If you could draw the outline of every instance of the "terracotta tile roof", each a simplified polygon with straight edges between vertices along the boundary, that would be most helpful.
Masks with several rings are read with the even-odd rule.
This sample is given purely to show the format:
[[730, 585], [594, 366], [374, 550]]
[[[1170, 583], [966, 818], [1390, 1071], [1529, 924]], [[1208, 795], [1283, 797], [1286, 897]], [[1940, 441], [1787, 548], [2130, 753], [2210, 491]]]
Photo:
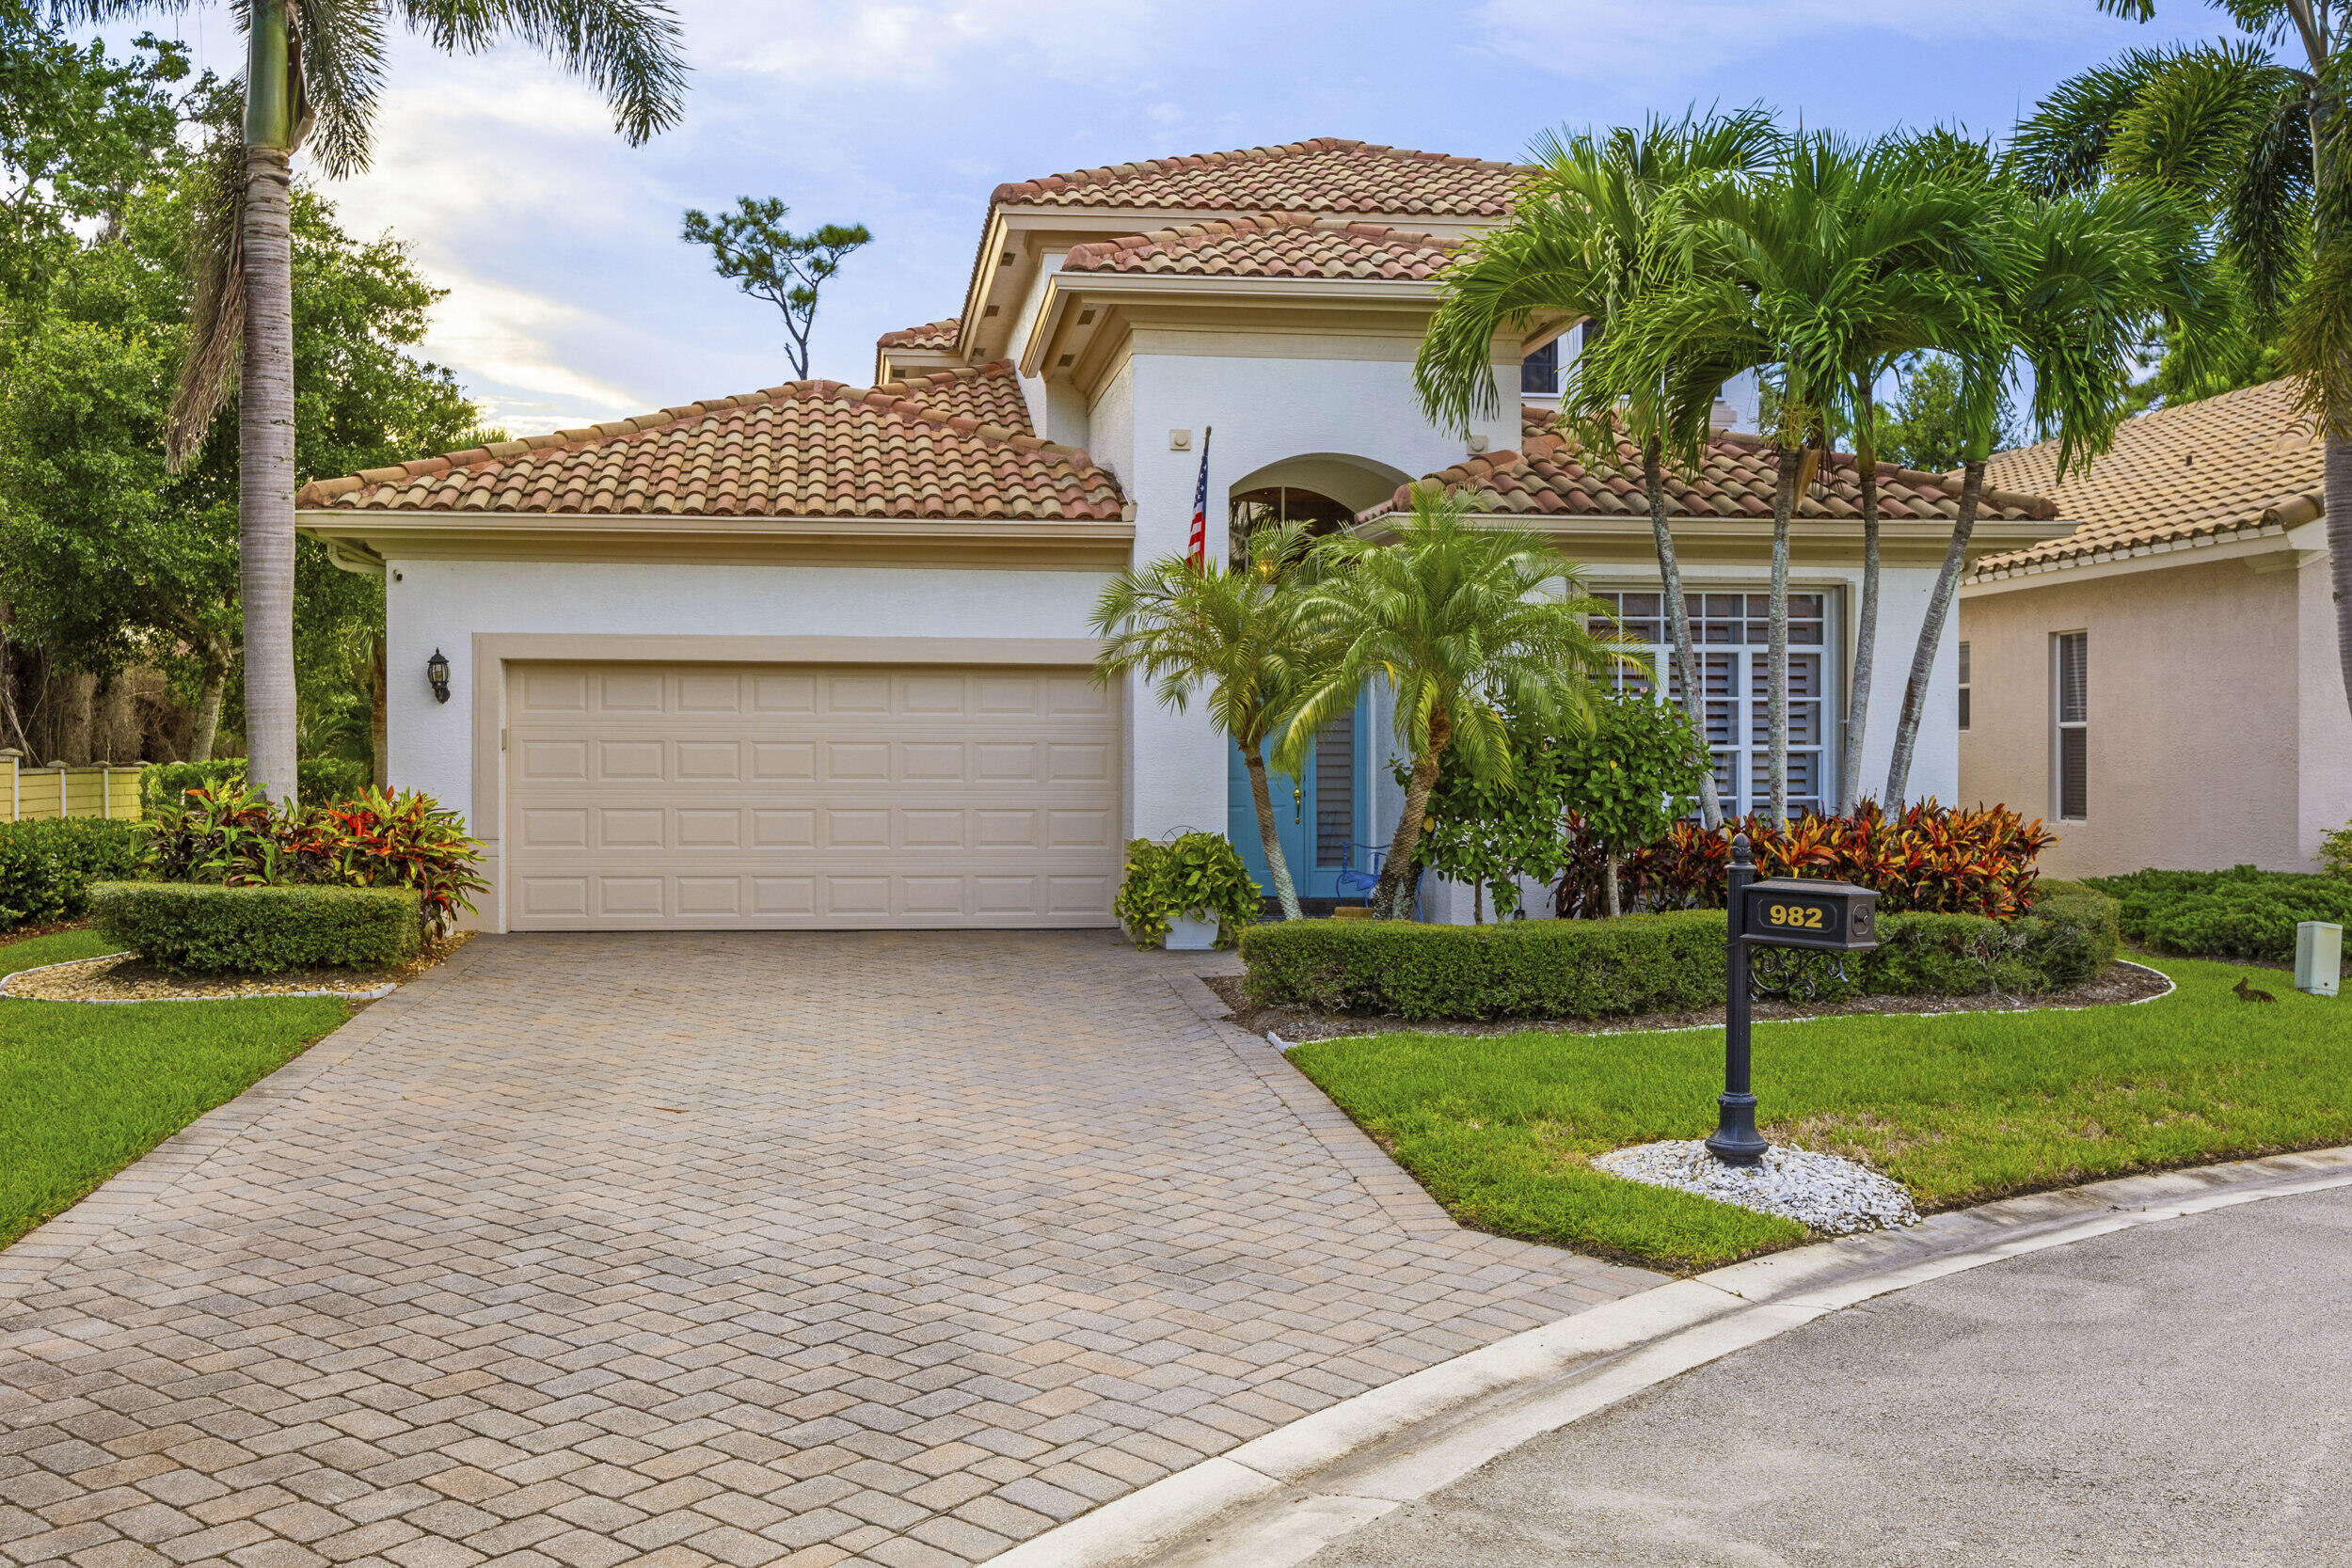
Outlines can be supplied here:
[[1532, 170], [1523, 166], [1416, 151], [1328, 137], [1288, 144], [1117, 165], [999, 185], [991, 203], [1260, 212], [1375, 213], [1498, 218], [1507, 214], [1514, 191]]
[[1021, 436], [1035, 435], [1029, 407], [1010, 360], [1000, 360], [975, 367], [932, 371], [911, 370], [878, 389], [898, 392], [928, 409], [977, 420], [981, 424], [1002, 426]]
[[1424, 233], [1308, 214], [1273, 214], [1185, 225], [1112, 240], [1075, 245], [1068, 254], [1062, 271], [1276, 277], [1428, 279], [1444, 266], [1452, 251], [1449, 244]]
[[883, 333], [877, 340], [877, 349], [902, 348], [934, 350], [950, 350], [955, 347], [961, 325], [961, 318], [949, 318], [915, 326]]
[[1975, 575], [1981, 578], [2191, 540], [2225, 536], [2246, 530], [2290, 528], [2321, 515], [2324, 449], [2309, 421], [2296, 412], [2293, 386], [2282, 380], [2141, 415], [2123, 422], [2109, 451], [2062, 483], [2056, 479], [2057, 447], [2055, 441], [1994, 455], [1988, 467], [1988, 482], [2052, 496], [2059, 517], [2077, 524], [2072, 534], [1979, 562]]
[[[1481, 510], [1496, 514], [1572, 516], [1647, 515], [1638, 451], [1629, 442], [1619, 441], [1616, 463], [1590, 467], [1574, 452], [1549, 408], [1524, 406], [1521, 448], [1470, 458], [1428, 478], [1449, 487], [1466, 487], [1476, 493]], [[1688, 477], [1667, 472], [1668, 511], [1677, 516], [1772, 518], [1776, 467], [1768, 445], [1758, 436], [1723, 431], [1713, 437], [1702, 471]], [[1957, 484], [1947, 490], [1944, 477], [1880, 465], [1881, 516], [1891, 521], [1955, 517], [1958, 512]], [[1852, 455], [1835, 452], [1822, 464], [1821, 473], [1800, 499], [1795, 515], [1800, 519], [1859, 519], [1862, 511]], [[1988, 491], [1979, 515], [1986, 519], [2017, 520], [2055, 516], [2051, 502], [2033, 496]], [[1408, 504], [1407, 486], [1366, 517]]]
[[999, 363], [868, 389], [828, 381], [798, 381], [765, 391], [313, 483], [296, 497], [304, 509], [527, 514], [911, 518], [1121, 518], [1124, 500], [1117, 483], [1081, 450], [1044, 442], [1029, 433], [1026, 413], [1009, 366]]

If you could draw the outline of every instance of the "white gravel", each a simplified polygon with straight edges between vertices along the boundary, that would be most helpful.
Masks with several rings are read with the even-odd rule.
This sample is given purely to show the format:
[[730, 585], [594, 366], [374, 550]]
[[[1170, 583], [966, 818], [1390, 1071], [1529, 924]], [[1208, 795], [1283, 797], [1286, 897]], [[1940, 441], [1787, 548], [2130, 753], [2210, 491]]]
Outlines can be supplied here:
[[1835, 1156], [1774, 1145], [1756, 1165], [1734, 1165], [1719, 1161], [1697, 1140], [1674, 1140], [1629, 1147], [1593, 1159], [1595, 1167], [1624, 1179], [1684, 1190], [1710, 1199], [1788, 1217], [1823, 1235], [1836, 1235], [1912, 1225], [1920, 1219], [1905, 1189], [1862, 1164]]

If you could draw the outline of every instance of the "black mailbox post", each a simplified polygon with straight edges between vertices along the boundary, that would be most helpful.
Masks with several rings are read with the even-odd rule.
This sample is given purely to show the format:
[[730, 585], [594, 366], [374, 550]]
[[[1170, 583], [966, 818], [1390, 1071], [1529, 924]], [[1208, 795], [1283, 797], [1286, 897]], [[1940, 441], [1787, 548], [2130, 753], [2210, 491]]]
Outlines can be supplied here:
[[1719, 1098], [1719, 1127], [1705, 1145], [1719, 1160], [1737, 1164], [1756, 1164], [1770, 1147], [1756, 1129], [1756, 1099], [1751, 1091], [1751, 945], [1846, 953], [1874, 949], [1876, 893], [1846, 882], [1778, 879], [1756, 881], [1750, 844], [1742, 833], [1733, 840], [1727, 914], [1726, 1072], [1724, 1092]]

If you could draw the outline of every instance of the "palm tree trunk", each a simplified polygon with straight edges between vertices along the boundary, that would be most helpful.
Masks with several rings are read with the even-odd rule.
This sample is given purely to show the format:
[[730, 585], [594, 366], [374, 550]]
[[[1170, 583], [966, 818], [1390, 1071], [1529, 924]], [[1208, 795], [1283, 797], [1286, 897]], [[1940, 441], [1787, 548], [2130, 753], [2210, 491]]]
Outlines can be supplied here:
[[[1653, 435], [1644, 447], [1644, 480], [1665, 601], [1673, 657], [1683, 694], [1683, 705], [1705, 745], [1707, 734], [1705, 693], [1700, 678], [1686, 599], [1679, 572], [1677, 553], [1666, 517], [1661, 439]], [[1711, 833], [1722, 830], [1723, 816], [1713, 768], [1710, 765], [1701, 784], [1699, 800], [1702, 828]]]
[[1404, 887], [1406, 874], [1416, 852], [1428, 800], [1438, 776], [1439, 765], [1435, 745], [1415, 760], [1399, 820], [1371, 901], [1375, 912], [1385, 911], [1390, 918], [1402, 918], [1395, 907], [1410, 895]]
[[289, 163], [293, 137], [291, 61], [284, 0], [253, 0], [248, 22], [249, 60], [246, 128], [246, 184], [241, 231], [246, 298], [241, 380], [240, 593], [244, 626], [247, 759], [250, 783], [271, 798], [292, 804], [296, 797], [296, 711], [293, 642], [294, 450]]
[[2347, 702], [2352, 704], [2352, 442], [2332, 436], [2327, 441], [2324, 468], [2324, 496], [2341, 669]]
[[380, 632], [372, 639], [372, 652], [368, 675], [371, 703], [370, 748], [372, 786], [378, 791], [389, 790], [389, 707], [386, 639]]
[[197, 703], [192, 717], [192, 727], [187, 748], [187, 760], [191, 762], [208, 762], [212, 760], [226, 690], [228, 669], [226, 660], [208, 657], [205, 661]]
[[1956, 591], [1979, 505], [1987, 459], [1974, 456], [1965, 463], [1958, 515], [1915, 651], [1897, 729], [1883, 804], [1892, 811], [1904, 801], [1916, 736], [1925, 712], [1929, 684]]
[[[1875, 454], [1865, 443], [1856, 443], [1865, 449], [1857, 452], [1857, 477], [1861, 492], [1864, 536], [1863, 572], [1845, 736], [1840, 764], [1839, 813], [1851, 816], [1859, 807], [1862, 767], [1873, 678], [1880, 604], [1881, 529]], [[1868, 418], [1867, 391], [1865, 388], [1864, 414]]]
[[1768, 634], [1768, 822], [1775, 828], [1787, 823], [1788, 797], [1788, 599], [1790, 521], [1801, 477], [1799, 453], [1784, 449], [1778, 452], [1771, 567]]
[[1265, 762], [1262, 751], [1239, 743], [1250, 785], [1254, 808], [1261, 835], [1261, 845], [1284, 920], [1300, 920], [1302, 912], [1279, 839], [1272, 804]]
[[1613, 847], [1605, 856], [1605, 870], [1606, 885], [1605, 907], [1608, 917], [1616, 918], [1622, 914], [1621, 894], [1619, 885], [1620, 870], [1620, 857]]

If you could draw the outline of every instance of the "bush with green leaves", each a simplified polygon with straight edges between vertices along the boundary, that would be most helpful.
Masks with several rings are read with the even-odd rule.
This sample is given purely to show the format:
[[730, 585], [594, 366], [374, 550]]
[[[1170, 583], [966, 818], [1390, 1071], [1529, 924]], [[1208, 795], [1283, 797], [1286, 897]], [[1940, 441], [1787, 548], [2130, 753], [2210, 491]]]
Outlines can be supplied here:
[[[1248, 994], [1258, 1003], [1421, 1020], [1591, 1019], [1694, 1010], [1721, 1006], [1725, 994], [1725, 916], [1718, 910], [1629, 915], [1608, 921], [1549, 920], [1484, 927], [1430, 926], [1391, 921], [1302, 921], [1251, 927], [1240, 938]], [[2103, 970], [2115, 955], [2114, 901], [2085, 889], [2045, 895], [2028, 915], [2004, 922], [1967, 914], [1894, 914], [1881, 920], [1879, 949], [1847, 957], [1841, 979], [1836, 955], [1808, 954], [1794, 961], [1792, 978], [1820, 1001], [1840, 1001], [1863, 995], [2036, 995], [2079, 985]]]
[[414, 958], [421, 947], [422, 925], [417, 893], [409, 889], [301, 886], [235, 886], [177, 882], [99, 883], [91, 892], [92, 913], [102, 935], [161, 967], [183, 972], [267, 974], [320, 967], [393, 969]]
[[146, 836], [138, 823], [100, 818], [69, 818], [0, 824], [0, 928], [76, 919], [86, 912], [90, 883], [136, 876], [146, 850]]
[[1620, 691], [1597, 706], [1595, 731], [1588, 736], [1565, 736], [1559, 743], [1565, 802], [1574, 816], [1576, 836], [1600, 849], [1604, 863], [1603, 912], [1613, 917], [1623, 912], [1618, 867], [1621, 858], [1666, 836], [1677, 821], [1692, 810], [1713, 763], [1704, 738], [1680, 705], [1661, 702], [1645, 693]]
[[1263, 895], [1236, 850], [1222, 834], [1193, 831], [1165, 841], [1138, 838], [1128, 843], [1122, 883], [1114, 902], [1114, 911], [1138, 946], [1158, 946], [1165, 942], [1175, 916], [1216, 917], [1219, 927], [1218, 945], [1228, 945], [1256, 918]]
[[2255, 959], [2285, 964], [2294, 961], [2296, 926], [2305, 921], [2352, 926], [2352, 881], [2328, 875], [2262, 871], [2249, 864], [2227, 871], [2191, 872], [2148, 869], [2123, 876], [2089, 879], [2089, 885], [2121, 901], [2121, 930], [2125, 937], [2155, 951], [2191, 957]]
[[364, 790], [356, 800], [288, 812], [234, 777], [223, 786], [190, 788], [164, 805], [151, 824], [151, 873], [162, 880], [238, 886], [327, 884], [365, 887], [404, 887], [416, 891], [428, 934], [451, 929], [460, 910], [473, 908], [469, 896], [489, 885], [476, 871], [482, 845], [466, 834], [458, 816], [421, 792], [384, 794]]
[[[190, 788], [216, 789], [246, 778], [246, 768], [244, 758], [226, 758], [201, 762], [151, 763], [141, 773], [140, 785], [143, 813], [151, 819]], [[369, 791], [372, 782], [369, 763], [336, 757], [303, 758], [297, 765], [297, 788], [300, 801], [307, 805], [337, 802], [355, 799]]]
[[2332, 831], [2324, 836], [2319, 858], [2325, 871], [2329, 875], [2352, 881], [2352, 823], [2343, 828]]

